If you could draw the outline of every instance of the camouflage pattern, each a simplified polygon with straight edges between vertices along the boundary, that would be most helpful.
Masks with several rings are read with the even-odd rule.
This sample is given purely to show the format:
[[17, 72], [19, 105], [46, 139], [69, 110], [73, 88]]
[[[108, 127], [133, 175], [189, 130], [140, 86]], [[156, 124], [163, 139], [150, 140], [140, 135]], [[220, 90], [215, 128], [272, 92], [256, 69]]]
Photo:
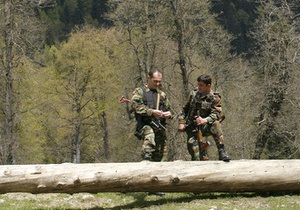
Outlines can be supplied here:
[[[152, 119], [152, 113], [155, 107], [150, 107], [144, 104], [144, 90], [140, 87], [134, 90], [133, 95], [131, 100], [132, 102], [132, 108], [135, 113], [141, 115], [143, 119], [144, 124], [145, 124], [142, 128], [140, 132], [143, 140], [142, 155], [143, 158], [148, 157], [152, 161], [165, 161], [166, 159], [167, 148], [166, 139], [166, 131], [163, 129], [159, 129], [149, 123]], [[170, 104], [164, 92], [160, 90], [156, 90], [160, 95], [160, 101], [159, 106], [161, 110], [166, 111], [170, 111]], [[145, 91], [147, 92], [152, 91], [145, 85]], [[165, 125], [165, 120], [161, 119], [162, 124]], [[156, 103], [156, 97], [155, 102]]]
[[[143, 103], [143, 91], [141, 87], [134, 89], [133, 95], [131, 99], [132, 103], [132, 107], [135, 112], [144, 116], [149, 116], [149, 118], [152, 114], [153, 109], [155, 109], [156, 108], [151, 108], [147, 106]], [[160, 94], [160, 106], [164, 106], [164, 107], [165, 110], [162, 111], [169, 111], [170, 109], [170, 103], [164, 92], [160, 90], [156, 91]], [[145, 85], [144, 87], [146, 92], [148, 92], [151, 90]]]
[[192, 160], [200, 160], [199, 147], [197, 136], [197, 127], [195, 119], [199, 114], [203, 118], [207, 119], [208, 123], [202, 126], [201, 125], [202, 137], [212, 136], [214, 139], [218, 148], [223, 144], [223, 134], [220, 121], [223, 114], [222, 112], [221, 99], [220, 93], [212, 92], [206, 95], [202, 94], [197, 90], [193, 90], [190, 94], [188, 101], [183, 108], [183, 109], [179, 116], [179, 124], [186, 124], [185, 130], [187, 134], [187, 143], [188, 151], [191, 156]]
[[[198, 140], [196, 134], [196, 130], [191, 126], [186, 128], [187, 138], [187, 147], [192, 160], [200, 161], [200, 156]], [[215, 141], [217, 146], [221, 144], [223, 144], [223, 135], [221, 125], [222, 124], [218, 121], [216, 121], [212, 124], [206, 124], [203, 126], [201, 128], [202, 133], [203, 137], [207, 137], [212, 135], [212, 136]]]
[[145, 155], [149, 156], [151, 161], [158, 161], [156, 162], [162, 161], [166, 161], [167, 153], [166, 135], [165, 131], [161, 129], [157, 130], [148, 125], [146, 125], [142, 128], [142, 132], [141, 132], [143, 140], [142, 155], [142, 157], [145, 157]]
[[185, 123], [189, 126], [197, 126], [194, 123], [195, 118], [198, 114], [198, 110], [199, 112], [201, 117], [207, 119], [209, 124], [211, 124], [216, 121], [220, 121], [222, 113], [221, 98], [220, 94], [215, 92], [211, 92], [207, 95], [203, 94], [196, 90], [193, 90], [190, 94], [188, 101], [183, 108], [183, 109], [179, 117], [179, 123], [183, 122], [184, 123]]

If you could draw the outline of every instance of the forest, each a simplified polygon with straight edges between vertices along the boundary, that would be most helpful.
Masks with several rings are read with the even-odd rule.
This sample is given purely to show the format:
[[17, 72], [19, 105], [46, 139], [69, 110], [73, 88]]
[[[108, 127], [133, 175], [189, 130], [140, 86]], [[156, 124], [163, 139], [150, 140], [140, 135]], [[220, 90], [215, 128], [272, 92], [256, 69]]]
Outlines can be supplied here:
[[[0, 164], [54, 164], [65, 163], [134, 162], [142, 160], [141, 155], [142, 142], [134, 136], [136, 122], [129, 103], [119, 103], [119, 97], [124, 96], [130, 98], [134, 89], [146, 83], [147, 73], [153, 68], [159, 68], [163, 74], [162, 88], [169, 97], [174, 118], [167, 123], [168, 149], [168, 161], [181, 160], [190, 160], [187, 150], [185, 134], [177, 131], [178, 116], [191, 90], [197, 87], [197, 77], [202, 74], [212, 75], [214, 90], [220, 93], [226, 118], [222, 123], [226, 150], [232, 159], [300, 159], [300, 100], [299, 94], [300, 60], [300, 0], [215, 0], [205, 1], [183, 0], [4, 0], [0, 3], [0, 91]], [[216, 147], [213, 141], [208, 150], [210, 160], [218, 160]]]

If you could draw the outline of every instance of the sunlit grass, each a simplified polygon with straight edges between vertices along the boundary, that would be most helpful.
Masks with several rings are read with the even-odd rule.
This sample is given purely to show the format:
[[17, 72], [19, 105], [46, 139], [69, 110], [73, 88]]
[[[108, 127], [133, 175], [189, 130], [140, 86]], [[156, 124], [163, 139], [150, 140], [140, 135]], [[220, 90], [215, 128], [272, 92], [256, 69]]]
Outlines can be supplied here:
[[245, 210], [252, 209], [279, 209], [297, 210], [300, 209], [300, 194], [276, 194], [238, 193], [203, 193], [199, 194], [189, 193], [167, 193], [162, 197], [154, 195], [150, 195], [145, 192], [141, 192], [137, 193], [99, 193], [97, 194], [81, 193], [71, 195], [67, 194], [56, 194], [52, 193], [46, 194], [12, 193], [0, 195], [0, 210], [17, 209], [56, 209], [61, 210], [66, 209], [70, 210], [81, 209], [90, 209], [94, 210], [101, 209], [155, 209], [165, 210], [184, 209], [188, 210], [227, 209]]

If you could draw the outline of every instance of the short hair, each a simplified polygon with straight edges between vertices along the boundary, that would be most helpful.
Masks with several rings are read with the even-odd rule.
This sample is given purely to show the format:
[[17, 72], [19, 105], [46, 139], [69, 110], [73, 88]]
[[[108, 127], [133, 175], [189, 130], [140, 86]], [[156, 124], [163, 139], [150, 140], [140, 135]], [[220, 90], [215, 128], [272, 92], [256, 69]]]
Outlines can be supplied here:
[[206, 84], [206, 85], [211, 84], [211, 79], [212, 81], [211, 76], [204, 74], [202, 75], [201, 75], [197, 78], [197, 82], [200, 82], [201, 81]]
[[161, 70], [155, 69], [153, 69], [149, 71], [148, 76], [151, 78], [153, 78], [153, 74], [157, 72], [160, 74], [163, 74], [159, 71]]

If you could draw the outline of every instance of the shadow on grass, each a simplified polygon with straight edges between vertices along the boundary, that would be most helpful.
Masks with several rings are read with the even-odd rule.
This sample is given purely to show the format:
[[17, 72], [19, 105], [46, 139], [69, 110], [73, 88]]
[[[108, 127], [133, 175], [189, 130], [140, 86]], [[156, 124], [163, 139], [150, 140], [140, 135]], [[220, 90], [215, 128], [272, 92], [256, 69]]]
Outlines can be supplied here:
[[[124, 209], [141, 208], [145, 208], [153, 206], [162, 205], [170, 203], [186, 203], [190, 202], [194, 200], [216, 199], [225, 198], [243, 198], [266, 197], [271, 196], [275, 197], [278, 196], [291, 195], [291, 193], [272, 193], [268, 192], [258, 193], [244, 192], [246, 193], [198, 193], [200, 194], [192, 193], [181, 193], [177, 196], [176, 194], [175, 196], [169, 195], [173, 193], [166, 193], [166, 195], [162, 197], [154, 195], [148, 195], [148, 193], [127, 193], [126, 196], [130, 196], [134, 198], [134, 201], [131, 203], [108, 208], [98, 207], [90, 208], [90, 210], [115, 210]], [[150, 200], [146, 197], [151, 196]], [[299, 193], [295, 193], [300, 196], [300, 191]]]

